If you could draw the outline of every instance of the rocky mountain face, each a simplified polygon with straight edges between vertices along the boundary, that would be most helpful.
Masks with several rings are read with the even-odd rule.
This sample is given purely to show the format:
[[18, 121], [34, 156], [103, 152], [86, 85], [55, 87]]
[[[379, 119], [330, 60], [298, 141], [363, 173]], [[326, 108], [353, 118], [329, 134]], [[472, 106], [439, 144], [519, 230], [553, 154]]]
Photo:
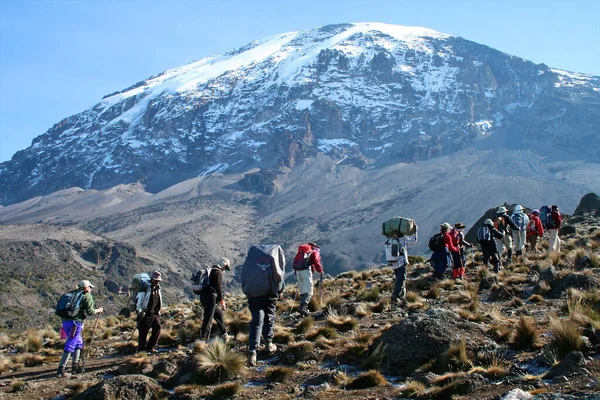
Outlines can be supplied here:
[[0, 164], [0, 201], [3, 206], [66, 188], [105, 189], [123, 183], [143, 182], [147, 190], [154, 193], [186, 179], [218, 172], [233, 173], [259, 168], [264, 172], [243, 179], [244, 189], [273, 195], [275, 176], [282, 167], [293, 168], [322, 152], [338, 162], [360, 168], [375, 167], [428, 160], [482, 144], [537, 151], [543, 156], [556, 149], [584, 160], [599, 160], [598, 127], [600, 123], [600, 77], [551, 69], [464, 39], [425, 29], [373, 23], [331, 25], [306, 31], [286, 33], [259, 40], [225, 54], [208, 57], [179, 68], [172, 69], [138, 83], [118, 93], [109, 94], [90, 109], [62, 120], [7, 162]]

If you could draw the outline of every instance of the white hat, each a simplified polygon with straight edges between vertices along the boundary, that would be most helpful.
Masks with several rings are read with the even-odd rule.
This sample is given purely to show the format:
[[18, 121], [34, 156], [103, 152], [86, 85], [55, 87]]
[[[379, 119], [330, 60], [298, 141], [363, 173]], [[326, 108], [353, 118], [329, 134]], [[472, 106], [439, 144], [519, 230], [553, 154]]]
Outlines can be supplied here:
[[446, 222], [441, 225], [441, 228], [445, 230], [451, 230], [452, 228], [450, 224]]
[[523, 211], [523, 207], [520, 205], [516, 205], [514, 209], [514, 212], [519, 212]]
[[83, 280], [78, 283], [77, 287], [81, 289], [87, 287], [94, 288], [95, 286], [91, 284], [92, 283], [88, 280]]
[[507, 212], [507, 209], [503, 206], [502, 206], [497, 209], [497, 213], [499, 214]]
[[484, 222], [484, 225], [492, 225], [493, 223], [494, 222], [490, 219], [486, 219]]
[[222, 269], [230, 270], [230, 260], [224, 256], [217, 261], [217, 265]]

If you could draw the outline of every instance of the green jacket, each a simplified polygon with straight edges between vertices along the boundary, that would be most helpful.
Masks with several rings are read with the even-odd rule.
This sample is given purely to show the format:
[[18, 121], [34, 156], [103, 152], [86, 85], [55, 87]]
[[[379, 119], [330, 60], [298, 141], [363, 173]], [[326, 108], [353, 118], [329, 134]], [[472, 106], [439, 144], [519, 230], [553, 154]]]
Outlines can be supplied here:
[[79, 321], [84, 321], [87, 317], [95, 314], [94, 300], [91, 293], [84, 293], [81, 302], [79, 312], [75, 318], [72, 318], [72, 320]]

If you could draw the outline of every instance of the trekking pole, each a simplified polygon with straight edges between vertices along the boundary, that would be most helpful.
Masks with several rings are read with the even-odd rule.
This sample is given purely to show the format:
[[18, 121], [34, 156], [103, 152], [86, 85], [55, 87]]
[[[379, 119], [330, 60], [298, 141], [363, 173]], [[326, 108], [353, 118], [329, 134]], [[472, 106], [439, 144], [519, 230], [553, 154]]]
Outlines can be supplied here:
[[90, 355], [90, 354], [92, 347], [93, 340], [95, 332], [98, 322], [99, 318], [99, 314], [97, 314], [97, 315], [93, 330], [92, 331], [89, 348], [87, 352], [87, 356], [84, 357], [84, 362], [83, 367], [85, 367], [85, 361]]

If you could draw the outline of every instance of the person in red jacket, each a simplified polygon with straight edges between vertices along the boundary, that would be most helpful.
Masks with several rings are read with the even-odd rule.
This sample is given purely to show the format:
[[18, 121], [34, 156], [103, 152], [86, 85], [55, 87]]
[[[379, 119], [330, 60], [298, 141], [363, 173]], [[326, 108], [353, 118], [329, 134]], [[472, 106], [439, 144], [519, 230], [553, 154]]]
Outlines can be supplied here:
[[455, 252], [459, 252], [459, 250], [454, 244], [450, 232], [452, 228], [449, 223], [443, 223], [440, 227], [440, 233], [434, 236], [435, 238], [442, 234], [444, 246], [439, 248], [432, 248], [430, 243], [430, 248], [433, 252], [430, 260], [433, 266], [434, 271], [433, 278], [437, 280], [443, 279], [446, 270], [452, 266], [452, 258], [451, 254]]
[[[304, 316], [309, 315], [308, 306], [313, 294], [313, 273], [318, 273], [322, 276], [319, 281], [322, 285], [324, 270], [321, 262], [320, 249], [321, 248], [314, 243], [310, 242], [299, 246], [298, 251], [293, 262], [293, 266], [298, 283], [298, 289], [300, 293], [300, 301], [299, 312]], [[302, 262], [303, 258], [307, 256], [307, 262]]]
[[561, 227], [563, 218], [559, 211], [558, 205], [552, 205], [552, 224], [547, 227], [549, 238], [550, 245], [549, 247], [550, 251], [561, 252], [561, 241], [558, 235]]
[[453, 266], [453, 271], [452, 271], [454, 279], [463, 279], [465, 272], [466, 258], [465, 251], [465, 247], [471, 248], [472, 244], [469, 243], [464, 240], [463, 230], [466, 226], [460, 222], [455, 224], [455, 228], [451, 230], [450, 235], [451, 235], [453, 244], [458, 250], [457, 252], [452, 252]]
[[530, 247], [530, 251], [533, 253], [537, 253], [537, 242], [538, 238], [543, 236], [544, 232], [543, 225], [540, 218], [540, 214], [539, 210], [533, 210], [531, 214], [529, 222], [526, 229], [527, 241]]

